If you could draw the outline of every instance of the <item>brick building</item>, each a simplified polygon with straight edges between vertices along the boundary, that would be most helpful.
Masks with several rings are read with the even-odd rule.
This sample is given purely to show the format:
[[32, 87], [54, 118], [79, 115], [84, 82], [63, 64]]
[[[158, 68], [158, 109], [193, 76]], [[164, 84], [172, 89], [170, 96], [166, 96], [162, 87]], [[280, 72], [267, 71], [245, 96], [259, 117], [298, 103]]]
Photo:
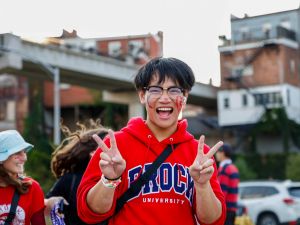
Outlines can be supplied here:
[[[118, 37], [102, 38], [93, 38], [83, 39], [77, 36], [77, 32], [74, 30], [70, 33], [64, 30], [60, 37], [47, 38], [45, 42], [50, 45], [58, 45], [63, 48], [67, 48], [76, 51], [81, 51], [86, 52], [89, 54], [95, 54], [117, 59], [118, 60], [126, 61], [129, 64], [135, 64], [139, 65], [143, 64], [150, 59], [162, 55], [162, 47], [163, 37], [162, 32], [159, 32], [155, 35], [150, 34], [142, 35]], [[64, 84], [62, 88], [63, 90], [61, 94], [61, 107], [68, 106], [84, 103], [87, 104], [92, 104], [94, 101], [93, 95], [90, 90], [82, 87], [68, 85]], [[44, 100], [46, 107], [53, 107], [53, 102], [52, 83], [48, 82], [45, 82], [45, 96]]]
[[[283, 108], [289, 120], [293, 121], [300, 125], [300, 53], [299, 49], [300, 39], [300, 8], [297, 9], [250, 17], [246, 14], [242, 19], [231, 15], [231, 39], [228, 39], [224, 36], [219, 36], [223, 43], [219, 48], [220, 55], [221, 75], [221, 86], [218, 95], [218, 113], [219, 125], [224, 128], [233, 128], [250, 127], [260, 122], [267, 110], [278, 108]], [[272, 145], [273, 152], [277, 152], [282, 151], [282, 144], [266, 141], [270, 138], [259, 138], [258, 142], [267, 149], [266, 145]]]

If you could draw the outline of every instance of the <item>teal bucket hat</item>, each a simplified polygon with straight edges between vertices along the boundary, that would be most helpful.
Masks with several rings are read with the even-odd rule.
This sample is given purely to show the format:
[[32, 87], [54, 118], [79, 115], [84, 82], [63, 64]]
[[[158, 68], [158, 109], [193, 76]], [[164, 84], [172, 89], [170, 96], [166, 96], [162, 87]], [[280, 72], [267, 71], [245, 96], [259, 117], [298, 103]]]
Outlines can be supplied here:
[[27, 143], [19, 133], [18, 131], [14, 130], [6, 130], [8, 131], [4, 131], [0, 132], [0, 162], [4, 161], [11, 155], [20, 151], [25, 150], [26, 153], [34, 147], [32, 144]]

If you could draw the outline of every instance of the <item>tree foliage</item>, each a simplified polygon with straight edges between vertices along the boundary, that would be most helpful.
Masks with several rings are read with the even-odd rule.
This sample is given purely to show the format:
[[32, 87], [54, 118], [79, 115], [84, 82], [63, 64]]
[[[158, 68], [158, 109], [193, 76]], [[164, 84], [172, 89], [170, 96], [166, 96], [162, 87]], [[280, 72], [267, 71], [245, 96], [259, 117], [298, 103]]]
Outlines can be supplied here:
[[300, 154], [290, 154], [287, 160], [286, 173], [286, 178], [289, 179], [297, 181], [300, 181]]
[[34, 102], [33, 106], [25, 120], [25, 126], [23, 134], [24, 139], [30, 143], [34, 145], [33, 150], [28, 153], [28, 159], [26, 163], [26, 170], [27, 175], [37, 180], [40, 184], [46, 193], [54, 182], [53, 176], [51, 175], [50, 164], [52, 148], [45, 132], [44, 126], [43, 113], [43, 109], [41, 97], [38, 93], [34, 98]]
[[287, 179], [286, 174], [286, 170], [288, 154], [284, 153], [272, 153], [268, 154], [241, 154], [237, 156], [236, 164], [240, 172], [241, 180], [262, 179], [266, 180], [267, 179], [278, 179], [280, 180]]
[[240, 180], [243, 181], [256, 179], [257, 175], [254, 170], [250, 167], [249, 166], [246, 161], [244, 157], [238, 157], [235, 162], [235, 164], [237, 167], [239, 171]]
[[300, 150], [300, 125], [294, 122], [293, 120], [289, 119], [285, 110], [282, 106], [281, 108], [266, 109], [265, 113], [259, 122], [255, 126], [251, 131], [250, 136], [253, 141], [252, 146], [253, 152], [256, 152], [256, 137], [266, 134], [269, 135], [275, 135], [280, 134], [282, 141], [282, 148], [284, 152], [288, 153], [290, 150], [290, 143], [292, 143]]

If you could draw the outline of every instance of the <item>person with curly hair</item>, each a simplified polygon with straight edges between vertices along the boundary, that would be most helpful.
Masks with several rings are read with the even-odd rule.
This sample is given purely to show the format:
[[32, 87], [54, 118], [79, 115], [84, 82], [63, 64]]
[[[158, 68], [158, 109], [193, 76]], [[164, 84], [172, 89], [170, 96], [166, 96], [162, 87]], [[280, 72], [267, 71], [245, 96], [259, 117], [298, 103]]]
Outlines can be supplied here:
[[[0, 132], [0, 205], [0, 224], [10, 224], [15, 225], [19, 224], [28, 225], [45, 225], [44, 208], [44, 194], [38, 182], [24, 174], [24, 166], [27, 159], [27, 152], [33, 148], [33, 145], [25, 141], [18, 131], [14, 130], [8, 130]], [[14, 210], [14, 205], [16, 206]]]
[[76, 124], [81, 128], [72, 133], [67, 126], [62, 126], [62, 130], [66, 137], [55, 150], [52, 155], [51, 166], [52, 173], [58, 179], [46, 196], [48, 198], [55, 196], [63, 197], [69, 204], [64, 206], [64, 219], [66, 225], [82, 225], [86, 224], [77, 216], [76, 196], [77, 188], [79, 184], [92, 155], [97, 148], [97, 144], [92, 137], [95, 134], [103, 138], [107, 134], [107, 130], [97, 122], [91, 121], [88, 127], [79, 123]]

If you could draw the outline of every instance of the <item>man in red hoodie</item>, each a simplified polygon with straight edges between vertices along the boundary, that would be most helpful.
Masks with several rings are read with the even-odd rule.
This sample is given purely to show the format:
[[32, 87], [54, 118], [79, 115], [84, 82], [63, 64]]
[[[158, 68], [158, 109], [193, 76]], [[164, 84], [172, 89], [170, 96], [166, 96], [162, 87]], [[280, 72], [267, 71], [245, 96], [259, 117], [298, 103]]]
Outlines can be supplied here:
[[[147, 113], [146, 121], [141, 118], [131, 118], [126, 127], [115, 133], [109, 131], [108, 137], [103, 141], [97, 136], [93, 137], [100, 147], [92, 158], [79, 186], [77, 194], [77, 203], [79, 216], [86, 222], [93, 224], [109, 219], [109, 224], [125, 225], [151, 225], [158, 224], [171, 225], [178, 224], [193, 225], [198, 223], [202, 225], [209, 224], [224, 224], [226, 213], [226, 208], [223, 194], [217, 179], [217, 171], [213, 156], [220, 146], [223, 146], [221, 141], [210, 149], [204, 142], [204, 135], [197, 141], [187, 130], [187, 120], [178, 120], [180, 112], [185, 105], [189, 92], [194, 84], [195, 80], [192, 70], [186, 63], [174, 58], [160, 58], [153, 59], [139, 69], [134, 81], [141, 103], [145, 106]], [[116, 203], [117, 199], [122, 195], [141, 174], [145, 172], [157, 157], [168, 145], [172, 145], [172, 152], [137, 195], [128, 200], [121, 210], [115, 215]]]

